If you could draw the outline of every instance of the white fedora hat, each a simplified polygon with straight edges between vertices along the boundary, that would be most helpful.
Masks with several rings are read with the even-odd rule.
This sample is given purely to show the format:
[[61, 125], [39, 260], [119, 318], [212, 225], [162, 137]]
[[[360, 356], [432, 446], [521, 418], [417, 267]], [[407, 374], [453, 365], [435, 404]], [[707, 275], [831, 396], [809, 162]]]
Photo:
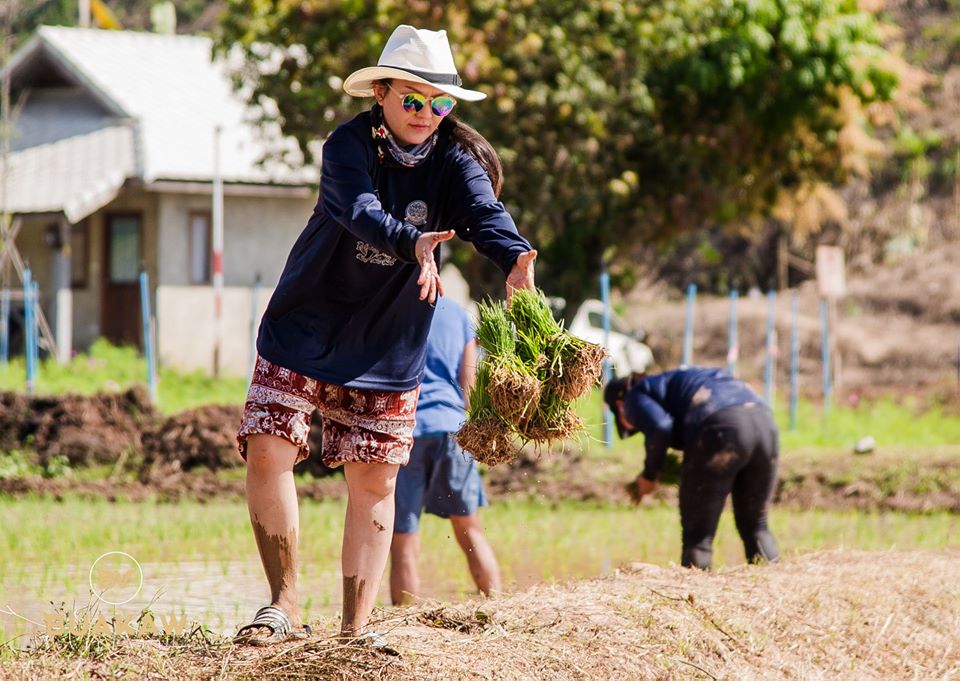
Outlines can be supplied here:
[[373, 96], [372, 82], [381, 79], [401, 79], [430, 85], [459, 99], [467, 101], [479, 101], [486, 97], [485, 93], [463, 88], [456, 68], [446, 32], [418, 29], [408, 25], [400, 25], [394, 31], [386, 43], [376, 66], [359, 69], [346, 78], [342, 87], [349, 95], [360, 97]]

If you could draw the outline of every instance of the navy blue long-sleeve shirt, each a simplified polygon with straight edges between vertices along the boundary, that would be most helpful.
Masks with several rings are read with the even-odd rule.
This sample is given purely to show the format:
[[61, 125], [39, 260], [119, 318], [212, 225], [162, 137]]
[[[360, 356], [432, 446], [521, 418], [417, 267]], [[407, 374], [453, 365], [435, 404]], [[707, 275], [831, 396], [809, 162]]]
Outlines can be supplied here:
[[744, 383], [722, 369], [690, 367], [648, 376], [633, 383], [624, 398], [624, 413], [636, 431], [644, 432], [646, 456], [642, 476], [652, 481], [658, 477], [669, 447], [684, 451], [695, 436], [699, 426], [706, 418], [724, 408], [752, 403], [763, 404], [762, 400]]
[[[508, 274], [518, 256], [532, 248], [518, 233], [514, 221], [493, 193], [489, 178], [476, 159], [451, 140], [443, 124], [437, 145], [425, 161], [415, 168], [385, 166], [378, 162], [369, 111], [338, 127], [324, 143], [319, 199], [309, 221], [293, 247], [260, 325], [257, 350], [266, 360], [310, 377], [344, 386], [387, 391], [407, 391], [417, 386], [422, 376], [433, 306], [419, 299], [419, 268], [413, 248], [421, 232], [453, 230]], [[439, 264], [439, 247], [434, 253]]]

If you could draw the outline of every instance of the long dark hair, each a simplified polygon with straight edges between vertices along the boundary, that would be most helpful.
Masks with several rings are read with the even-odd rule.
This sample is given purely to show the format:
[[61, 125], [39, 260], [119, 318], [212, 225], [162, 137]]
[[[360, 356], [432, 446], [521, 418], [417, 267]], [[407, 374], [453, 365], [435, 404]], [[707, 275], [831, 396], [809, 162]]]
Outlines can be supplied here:
[[[495, 197], [499, 197], [502, 188], [503, 180], [502, 164], [496, 151], [490, 143], [475, 129], [461, 120], [456, 116], [451, 114], [443, 119], [439, 127], [467, 152], [476, 159], [489, 176]], [[388, 86], [392, 83], [393, 79], [378, 79], [372, 83]]]
[[468, 153], [474, 157], [487, 173], [490, 179], [495, 197], [499, 197], [502, 187], [502, 164], [496, 151], [490, 143], [474, 128], [453, 115], [448, 115], [441, 123], [441, 127], [446, 127], [453, 141], [457, 143]]

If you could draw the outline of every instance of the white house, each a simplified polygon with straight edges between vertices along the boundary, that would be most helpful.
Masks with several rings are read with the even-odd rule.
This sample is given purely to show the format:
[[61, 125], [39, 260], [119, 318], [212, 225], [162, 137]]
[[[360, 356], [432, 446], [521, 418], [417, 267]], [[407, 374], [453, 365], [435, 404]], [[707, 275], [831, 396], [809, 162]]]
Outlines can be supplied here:
[[[224, 321], [220, 365], [224, 373], [243, 374], [249, 369], [251, 324], [259, 317], [292, 244], [311, 213], [316, 197], [317, 169], [304, 166], [294, 144], [280, 135], [278, 128], [253, 126], [252, 113], [233, 91], [223, 62], [211, 60], [211, 40], [199, 37], [44, 26], [4, 66], [1, 74], [11, 80], [13, 133], [5, 164], [0, 166], [0, 210], [11, 215], [16, 247], [39, 283], [43, 309], [62, 353], [84, 348], [101, 336], [116, 342], [143, 343], [137, 272], [144, 266], [153, 288], [160, 362], [181, 368], [213, 368], [214, 302], [211, 273], [212, 186], [218, 165], [224, 188]], [[294, 159], [291, 165], [260, 162], [280, 146]], [[19, 294], [20, 281], [8, 263], [6, 285]], [[252, 299], [258, 274], [263, 283], [258, 300]]]

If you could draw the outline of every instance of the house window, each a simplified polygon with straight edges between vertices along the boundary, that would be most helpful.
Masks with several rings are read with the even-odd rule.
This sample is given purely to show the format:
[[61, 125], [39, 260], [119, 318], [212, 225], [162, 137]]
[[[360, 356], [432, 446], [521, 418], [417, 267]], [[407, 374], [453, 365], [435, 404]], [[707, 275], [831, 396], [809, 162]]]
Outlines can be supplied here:
[[135, 215], [118, 215], [109, 217], [108, 228], [109, 237], [108, 246], [108, 281], [112, 284], [136, 284], [138, 277], [141, 259], [140, 230], [140, 217]]
[[189, 275], [191, 284], [209, 284], [211, 280], [211, 217], [209, 212], [191, 212], [189, 216]]
[[70, 234], [71, 287], [78, 289], [88, 288], [89, 238], [88, 222], [84, 220], [79, 223], [71, 225]]

